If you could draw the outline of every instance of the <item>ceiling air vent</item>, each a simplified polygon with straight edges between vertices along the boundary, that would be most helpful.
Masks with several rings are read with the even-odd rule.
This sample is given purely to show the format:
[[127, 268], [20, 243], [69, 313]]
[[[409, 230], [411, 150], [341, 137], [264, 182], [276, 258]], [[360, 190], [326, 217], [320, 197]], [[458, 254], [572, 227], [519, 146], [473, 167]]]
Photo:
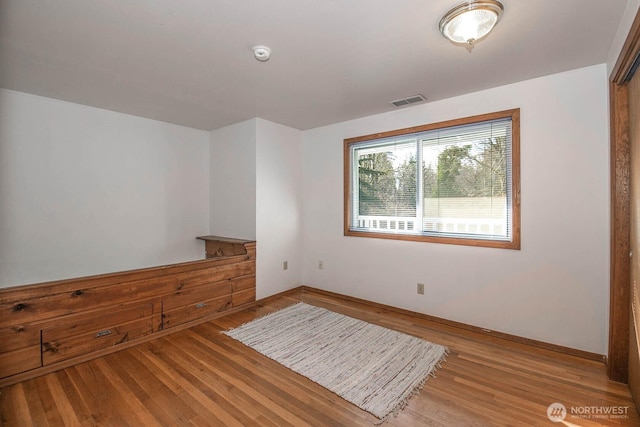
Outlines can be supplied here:
[[423, 102], [427, 100], [426, 99], [425, 97], [419, 94], [417, 95], [413, 95], [413, 96], [398, 100], [392, 101], [391, 102], [394, 106], [399, 107], [415, 103]]

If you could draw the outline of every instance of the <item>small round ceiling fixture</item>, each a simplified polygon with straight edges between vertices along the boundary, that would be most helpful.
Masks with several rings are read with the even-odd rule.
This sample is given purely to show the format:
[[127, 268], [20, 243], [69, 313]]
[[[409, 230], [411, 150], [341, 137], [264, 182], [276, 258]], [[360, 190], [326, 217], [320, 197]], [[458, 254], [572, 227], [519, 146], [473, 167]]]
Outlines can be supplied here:
[[252, 48], [254, 56], [257, 60], [261, 62], [265, 62], [269, 60], [271, 55], [271, 50], [269, 47], [262, 45], [257, 45]]
[[488, 35], [499, 21], [504, 11], [504, 7], [499, 1], [493, 0], [472, 0], [459, 5], [448, 11], [441, 20], [439, 24], [439, 29], [443, 36], [457, 44], [464, 44], [469, 52], [473, 49], [475, 42]]

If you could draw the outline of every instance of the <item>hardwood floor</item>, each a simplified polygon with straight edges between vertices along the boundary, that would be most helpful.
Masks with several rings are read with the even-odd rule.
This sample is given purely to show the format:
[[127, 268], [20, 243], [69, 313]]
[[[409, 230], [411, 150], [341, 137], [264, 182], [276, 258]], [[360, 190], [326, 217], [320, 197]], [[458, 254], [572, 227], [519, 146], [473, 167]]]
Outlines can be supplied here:
[[[448, 346], [450, 354], [435, 378], [429, 379], [421, 393], [410, 400], [408, 406], [387, 424], [391, 426], [431, 425], [468, 426], [578, 425], [583, 426], [609, 425], [628, 426], [640, 425], [640, 421], [626, 385], [608, 381], [603, 363], [560, 354], [474, 333], [307, 290], [298, 291], [267, 300], [253, 307], [177, 333], [0, 390], [0, 418], [2, 426], [246, 426], [372, 426], [377, 419], [307, 379], [294, 373], [219, 332], [299, 301], [303, 301]], [[602, 417], [576, 418], [570, 411], [610, 410], [615, 407], [617, 412], [626, 412], [627, 418]], [[564, 424], [554, 424], [547, 417], [547, 407], [554, 402], [563, 403], [569, 412]]]

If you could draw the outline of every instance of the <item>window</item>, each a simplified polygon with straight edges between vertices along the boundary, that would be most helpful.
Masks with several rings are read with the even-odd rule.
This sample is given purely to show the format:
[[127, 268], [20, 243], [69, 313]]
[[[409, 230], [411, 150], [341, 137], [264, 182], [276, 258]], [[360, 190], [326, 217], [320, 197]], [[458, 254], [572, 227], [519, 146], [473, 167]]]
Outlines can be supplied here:
[[519, 116], [519, 109], [505, 111], [344, 140], [345, 190], [345, 235], [516, 249], [520, 249]]

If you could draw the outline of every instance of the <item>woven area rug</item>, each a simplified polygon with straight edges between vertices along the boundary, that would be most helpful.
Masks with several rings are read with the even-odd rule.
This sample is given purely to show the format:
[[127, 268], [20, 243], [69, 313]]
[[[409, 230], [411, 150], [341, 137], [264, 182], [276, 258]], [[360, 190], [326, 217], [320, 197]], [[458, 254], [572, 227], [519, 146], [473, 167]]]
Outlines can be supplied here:
[[224, 333], [285, 366], [319, 384], [366, 411], [383, 420], [405, 406], [412, 395], [418, 393], [428, 378], [439, 366], [448, 352], [447, 348], [418, 338], [304, 303], [299, 303], [257, 319]]

